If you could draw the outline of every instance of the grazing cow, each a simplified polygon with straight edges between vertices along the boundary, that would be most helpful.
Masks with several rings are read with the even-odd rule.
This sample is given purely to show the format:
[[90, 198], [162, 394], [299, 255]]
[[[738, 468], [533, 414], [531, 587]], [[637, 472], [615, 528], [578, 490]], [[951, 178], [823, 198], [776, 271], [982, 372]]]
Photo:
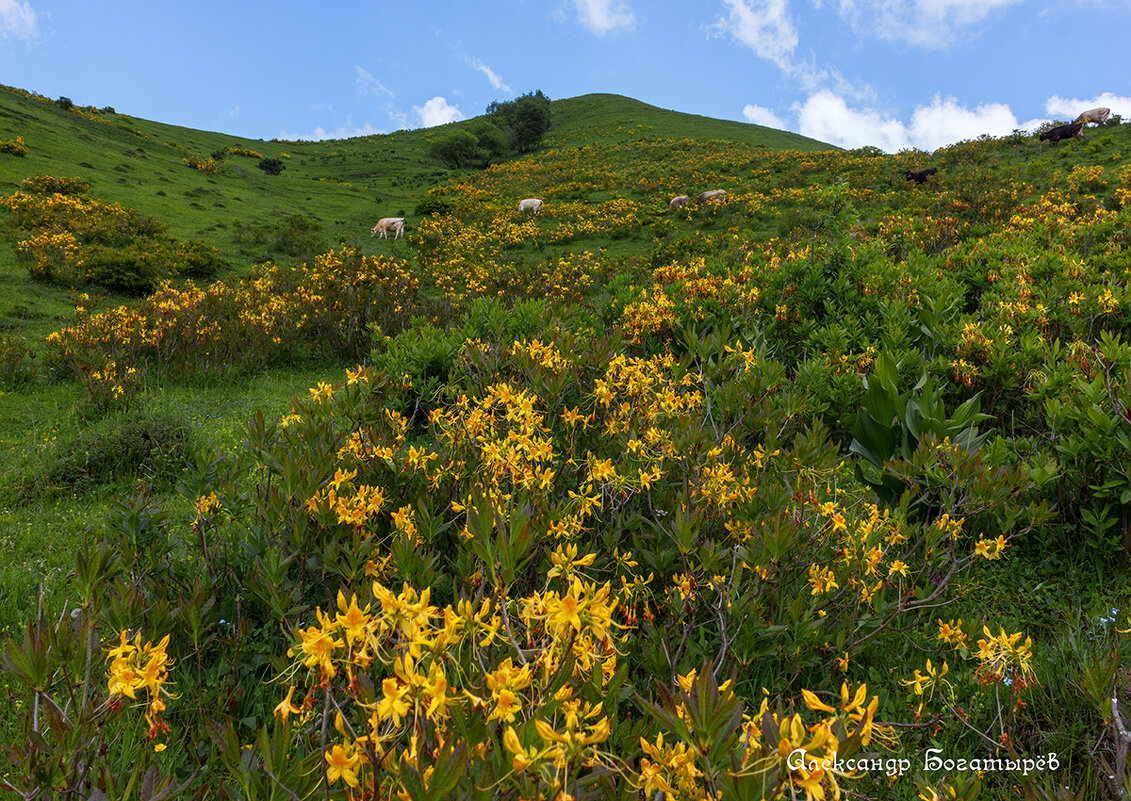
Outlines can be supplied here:
[[376, 236], [379, 232], [382, 238], [387, 238], [390, 231], [394, 232], [394, 240], [401, 237], [404, 229], [405, 218], [381, 218], [371, 231], [371, 237]]
[[542, 199], [531, 198], [521, 200], [518, 206], [518, 210], [521, 212], [531, 212], [536, 215], [540, 213], [543, 203]]
[[1054, 127], [1041, 134], [1039, 138], [1042, 141], [1050, 141], [1055, 143], [1064, 138], [1075, 138], [1084, 139], [1083, 131], [1084, 123], [1080, 122], [1074, 122]]
[[726, 197], [726, 190], [719, 189], [702, 192], [697, 200], [697, 205], [701, 206], [708, 202], [715, 201], [724, 202]]
[[904, 174], [907, 180], [914, 181], [919, 184], [923, 184], [929, 176], [934, 175], [938, 172], [937, 168], [931, 167], [918, 171], [905, 170]]
[[1110, 108], [1102, 107], [1088, 110], [1081, 113], [1074, 121], [1074, 123], [1087, 123], [1091, 122], [1099, 124], [1107, 120], [1110, 115]]
[[669, 204], [669, 211], [673, 211], [685, 208], [689, 201], [689, 195], [683, 194], [672, 198]]

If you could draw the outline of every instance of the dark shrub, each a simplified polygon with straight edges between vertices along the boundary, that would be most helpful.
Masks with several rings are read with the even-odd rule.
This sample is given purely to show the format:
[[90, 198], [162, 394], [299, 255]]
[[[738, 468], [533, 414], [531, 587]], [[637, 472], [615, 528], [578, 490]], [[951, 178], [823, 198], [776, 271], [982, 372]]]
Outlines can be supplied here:
[[485, 148], [480, 147], [478, 138], [468, 131], [462, 129], [453, 131], [443, 136], [437, 138], [430, 144], [430, 155], [443, 164], [453, 169], [483, 167], [488, 165], [490, 158], [489, 151]]
[[425, 217], [434, 214], [447, 214], [451, 209], [451, 203], [441, 196], [431, 192], [419, 201], [414, 208], [414, 214], [418, 216]]
[[257, 166], [268, 175], [279, 175], [285, 167], [281, 159], [273, 158], [264, 158], [259, 161]]

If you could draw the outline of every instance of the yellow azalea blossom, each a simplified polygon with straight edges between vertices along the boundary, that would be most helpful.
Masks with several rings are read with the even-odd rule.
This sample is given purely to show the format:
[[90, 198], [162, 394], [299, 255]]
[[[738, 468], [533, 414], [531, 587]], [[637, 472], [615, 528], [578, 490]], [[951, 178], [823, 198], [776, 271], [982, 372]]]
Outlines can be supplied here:
[[394, 725], [400, 725], [401, 720], [406, 717], [410, 708], [409, 704], [405, 699], [409, 688], [395, 678], [385, 678], [382, 684], [382, 698], [378, 703], [376, 709], [377, 715], [384, 719], [391, 719]]
[[274, 708], [274, 715], [285, 723], [289, 715], [299, 713], [302, 708], [294, 706], [292, 701], [296, 687], [292, 684], [285, 699]]
[[337, 603], [339, 611], [336, 619], [337, 625], [341, 627], [345, 634], [347, 646], [357, 642], [361, 642], [365, 639], [366, 628], [370, 621], [369, 614], [370, 608], [369, 604], [362, 610], [358, 605], [356, 595], [352, 595], [348, 605], [345, 600], [344, 594], [339, 590], [337, 597]]
[[352, 748], [348, 749], [339, 744], [335, 744], [331, 750], [324, 755], [327, 763], [326, 780], [331, 784], [340, 780], [349, 786], [355, 788], [359, 786], [356, 770], [361, 757]]

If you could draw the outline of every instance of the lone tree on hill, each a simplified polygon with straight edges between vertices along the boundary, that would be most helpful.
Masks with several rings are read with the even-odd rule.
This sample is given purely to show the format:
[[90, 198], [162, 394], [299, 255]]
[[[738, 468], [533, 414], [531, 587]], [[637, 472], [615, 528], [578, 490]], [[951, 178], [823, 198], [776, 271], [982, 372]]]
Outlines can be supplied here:
[[533, 151], [551, 125], [550, 100], [540, 91], [519, 96], [513, 101], [501, 103], [493, 102], [485, 109], [492, 120], [497, 120], [499, 125], [507, 135], [508, 143], [513, 150], [520, 153]]

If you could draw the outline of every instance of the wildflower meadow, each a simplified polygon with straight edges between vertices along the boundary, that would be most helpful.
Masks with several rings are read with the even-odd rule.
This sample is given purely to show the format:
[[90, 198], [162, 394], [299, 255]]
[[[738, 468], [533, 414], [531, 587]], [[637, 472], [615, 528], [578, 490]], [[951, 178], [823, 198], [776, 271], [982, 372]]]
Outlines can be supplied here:
[[[110, 184], [46, 173], [14, 183], [0, 200], [22, 285], [68, 294], [68, 312], [33, 343], [0, 338], [5, 395], [67, 390], [83, 427], [137, 418], [165, 461], [144, 450], [145, 471], [93, 486], [108, 494], [99, 519], [70, 532], [67, 574], [22, 600], [3, 644], [0, 789], [15, 798], [465, 799], [1119, 799], [1131, 786], [1124, 698], [1128, 691], [1131, 405], [1131, 168], [1121, 162], [1130, 134], [1118, 118], [1088, 131], [1088, 140], [1046, 145], [1027, 133], [964, 142], [932, 153], [788, 149], [645, 128], [612, 116], [573, 130], [560, 115], [537, 151], [478, 170], [444, 170], [419, 186], [402, 242], [346, 235], [314, 256], [233, 269], [235, 245], [172, 239], [163, 223], [115, 202]], [[177, 387], [221, 394], [257, 376], [315, 365], [332, 372], [273, 411], [257, 410], [222, 444], [151, 422]], [[276, 151], [232, 143], [205, 159], [170, 147], [166, 162], [178, 181], [295, 181], [325, 156], [318, 143], [288, 145], [286, 172], [253, 176], [240, 164]], [[90, 271], [95, 247], [129, 249], [156, 269], [144, 287], [100, 284]], [[9, 477], [5, 497], [34, 509], [50, 493]], [[670, 197], [724, 188], [723, 199], [669, 211]], [[309, 179], [324, 192], [351, 193], [343, 174]], [[928, 165], [939, 171], [920, 186], [902, 174]], [[517, 210], [525, 196], [545, 201], [538, 216]]]

